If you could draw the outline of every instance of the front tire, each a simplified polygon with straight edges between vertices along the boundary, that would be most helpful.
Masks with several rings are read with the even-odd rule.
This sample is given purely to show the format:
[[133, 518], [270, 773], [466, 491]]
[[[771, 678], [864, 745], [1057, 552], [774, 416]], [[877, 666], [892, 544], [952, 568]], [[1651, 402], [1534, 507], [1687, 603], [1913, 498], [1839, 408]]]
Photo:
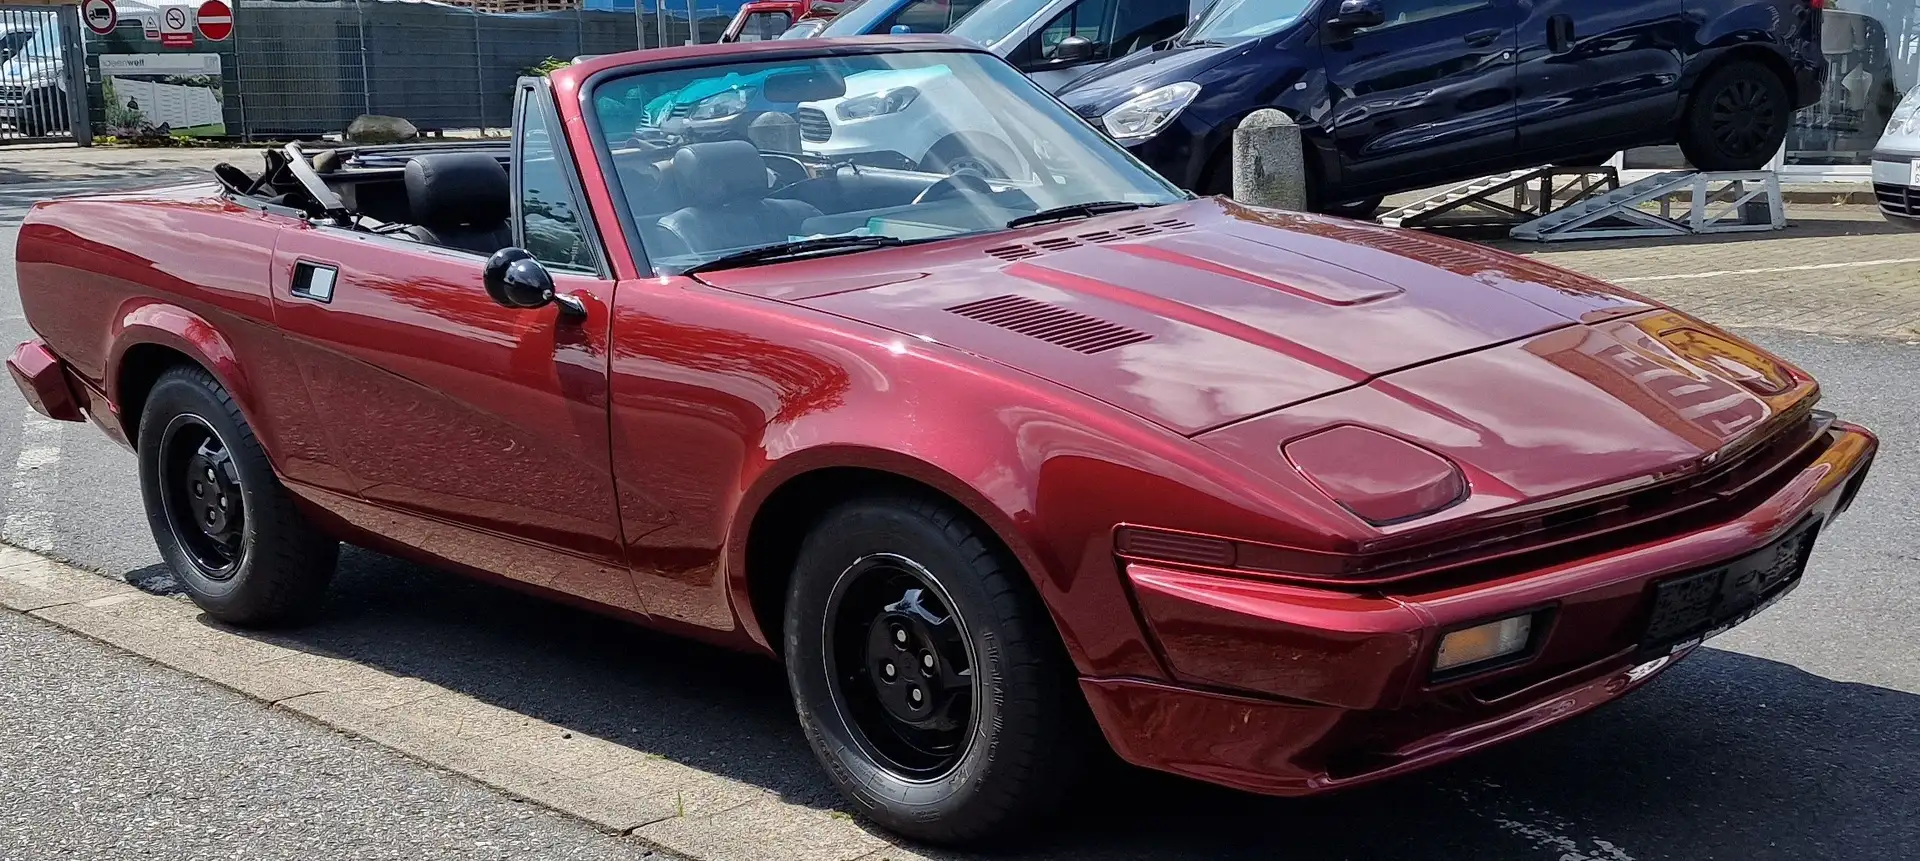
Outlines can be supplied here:
[[1765, 168], [1785, 141], [1793, 109], [1786, 85], [1771, 69], [1755, 61], [1739, 60], [1710, 72], [1693, 90], [1683, 121], [1679, 143], [1689, 163], [1701, 171], [1750, 171]]
[[1083, 767], [1088, 736], [1077, 719], [1073, 673], [1049, 627], [1051, 623], [1020, 567], [965, 516], [946, 504], [910, 496], [891, 496], [848, 502], [826, 514], [802, 544], [786, 602], [784, 643], [789, 682], [805, 734], [831, 778], [861, 814], [902, 835], [935, 843], [971, 843], [1008, 835], [1055, 810]]
[[230, 394], [204, 368], [181, 366], [164, 372], [149, 391], [139, 424], [138, 451], [141, 486], [149, 523], [161, 553], [184, 590], [203, 611], [222, 622], [244, 627], [266, 627], [304, 620], [318, 610], [337, 563], [338, 543], [317, 531], [294, 505]]

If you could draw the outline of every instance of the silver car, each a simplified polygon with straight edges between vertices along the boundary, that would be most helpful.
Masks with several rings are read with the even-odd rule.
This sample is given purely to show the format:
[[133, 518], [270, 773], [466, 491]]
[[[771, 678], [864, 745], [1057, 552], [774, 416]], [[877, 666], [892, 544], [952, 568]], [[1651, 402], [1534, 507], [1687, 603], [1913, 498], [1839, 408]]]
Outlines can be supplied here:
[[1916, 85], [1901, 100], [1872, 156], [1873, 181], [1881, 210], [1889, 222], [1914, 230], [1920, 230], [1920, 85]]

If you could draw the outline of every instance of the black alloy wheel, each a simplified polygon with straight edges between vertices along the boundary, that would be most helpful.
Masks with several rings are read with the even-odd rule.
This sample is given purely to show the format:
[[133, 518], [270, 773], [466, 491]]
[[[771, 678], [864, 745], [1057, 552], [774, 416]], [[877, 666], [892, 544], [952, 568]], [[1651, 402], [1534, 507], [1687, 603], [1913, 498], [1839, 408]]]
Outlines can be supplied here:
[[1695, 168], [1707, 171], [1755, 170], [1763, 169], [1781, 147], [1791, 119], [1792, 108], [1786, 86], [1773, 71], [1758, 63], [1740, 60], [1713, 71], [1695, 88], [1680, 139], [1682, 150]]
[[318, 611], [336, 565], [339, 544], [310, 523], [279, 479], [233, 396], [204, 368], [182, 364], [162, 372], [146, 394], [135, 438], [144, 506], [157, 546], [182, 589], [208, 616], [233, 625], [262, 627], [301, 621]]
[[831, 507], [813, 524], [799, 550], [783, 610], [783, 655], [800, 725], [826, 771], [854, 812], [904, 836], [937, 843], [977, 843], [1011, 835], [1056, 811], [1076, 782], [1098, 737], [1079, 695], [1076, 674], [1029, 575], [978, 521], [946, 500], [904, 492], [851, 500]]
[[827, 614], [830, 673], [837, 705], [866, 753], [898, 775], [911, 780], [935, 779], [949, 772], [961, 760], [971, 736], [979, 694], [973, 672], [974, 660], [965, 623], [952, 608], [953, 603], [922, 565], [895, 554], [878, 554], [860, 559], [842, 573], [829, 598]]
[[239, 568], [247, 551], [245, 501], [241, 480], [227, 445], [206, 419], [188, 412], [175, 416], [163, 430], [159, 446], [160, 496], [172, 534], [203, 576], [215, 582], [230, 580]]

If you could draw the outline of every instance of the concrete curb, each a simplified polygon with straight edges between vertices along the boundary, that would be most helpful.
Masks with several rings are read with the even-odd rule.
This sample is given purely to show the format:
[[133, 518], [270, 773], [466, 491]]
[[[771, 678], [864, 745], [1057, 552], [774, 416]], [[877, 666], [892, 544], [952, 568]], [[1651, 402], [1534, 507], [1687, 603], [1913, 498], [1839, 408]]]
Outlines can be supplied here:
[[172, 668], [471, 779], [689, 861], [908, 861], [925, 858], [864, 830], [848, 814], [787, 803], [773, 792], [523, 715], [417, 679], [394, 676], [355, 662], [277, 644], [271, 635], [236, 632], [210, 621], [190, 602], [158, 596], [15, 547], [0, 544], [0, 605]]

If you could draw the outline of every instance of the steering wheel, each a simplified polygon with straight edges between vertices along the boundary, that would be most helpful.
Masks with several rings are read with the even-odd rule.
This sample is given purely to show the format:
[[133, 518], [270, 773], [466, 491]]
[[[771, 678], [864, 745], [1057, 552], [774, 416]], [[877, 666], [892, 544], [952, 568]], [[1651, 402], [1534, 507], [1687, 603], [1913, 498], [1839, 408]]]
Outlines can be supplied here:
[[977, 175], [967, 173], [949, 175], [935, 182], [919, 193], [913, 201], [914, 206], [931, 202], [966, 193], [991, 194], [995, 191], [989, 182]]

